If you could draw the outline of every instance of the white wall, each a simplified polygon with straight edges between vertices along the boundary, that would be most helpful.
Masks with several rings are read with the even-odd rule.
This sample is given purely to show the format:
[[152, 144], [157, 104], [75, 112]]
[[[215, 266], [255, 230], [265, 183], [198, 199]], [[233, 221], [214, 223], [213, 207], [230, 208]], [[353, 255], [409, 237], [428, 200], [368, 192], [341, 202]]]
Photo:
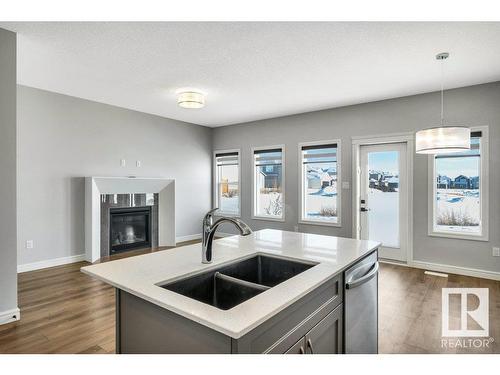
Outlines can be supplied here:
[[[439, 92], [419, 95], [265, 120], [231, 126], [216, 128], [213, 134], [213, 148], [217, 150], [240, 148], [242, 152], [242, 217], [253, 229], [272, 228], [291, 230], [297, 225], [300, 231], [349, 237], [352, 233], [351, 191], [342, 190], [342, 228], [337, 228], [309, 225], [298, 225], [298, 158], [297, 144], [301, 142], [340, 138], [342, 142], [342, 180], [351, 182], [351, 136], [409, 132], [439, 124], [440, 106]], [[490, 200], [490, 241], [484, 242], [428, 237], [427, 232], [427, 156], [414, 155], [414, 259], [419, 261], [500, 272], [500, 257], [492, 257], [492, 246], [500, 246], [500, 168], [500, 82], [446, 91], [445, 96], [445, 116], [448, 123], [473, 126], [488, 125], [490, 132], [489, 146]], [[252, 170], [251, 147], [276, 144], [286, 144], [286, 223], [251, 220], [251, 176]], [[233, 232], [228, 225], [222, 231]]]
[[[200, 225], [203, 214], [210, 208], [211, 194], [211, 130], [207, 128], [120, 108], [18, 85], [18, 166], [18, 265], [26, 264], [85, 253], [84, 228], [84, 176], [125, 176], [129, 175], [172, 178], [176, 180], [176, 236], [181, 237], [200, 233]], [[34, 249], [25, 249], [26, 240], [34, 240]], [[126, 158], [127, 166], [122, 168], [119, 161]], [[142, 168], [136, 168], [136, 159], [142, 162]]]
[[16, 34], [0, 28], [0, 324], [13, 316], [7, 312], [17, 309], [17, 291], [16, 250], [17, 245], [16, 230]]

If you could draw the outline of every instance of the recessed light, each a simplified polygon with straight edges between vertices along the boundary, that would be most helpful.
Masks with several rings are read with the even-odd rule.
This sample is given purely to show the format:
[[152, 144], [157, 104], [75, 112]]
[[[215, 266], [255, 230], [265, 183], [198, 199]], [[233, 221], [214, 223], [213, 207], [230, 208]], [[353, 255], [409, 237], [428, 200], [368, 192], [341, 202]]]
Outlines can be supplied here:
[[203, 93], [195, 91], [186, 91], [178, 93], [178, 99], [177, 101], [179, 106], [183, 108], [194, 109], [203, 108], [205, 105], [205, 98]]

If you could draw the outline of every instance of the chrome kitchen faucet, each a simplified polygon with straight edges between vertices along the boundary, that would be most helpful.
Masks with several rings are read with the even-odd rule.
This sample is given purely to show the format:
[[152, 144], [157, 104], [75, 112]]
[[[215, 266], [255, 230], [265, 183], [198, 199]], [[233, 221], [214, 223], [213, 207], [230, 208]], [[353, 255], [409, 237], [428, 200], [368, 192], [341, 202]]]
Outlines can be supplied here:
[[222, 217], [214, 222], [214, 212], [218, 210], [218, 207], [209, 211], [205, 216], [203, 220], [202, 236], [202, 263], [208, 264], [212, 262], [212, 244], [215, 233], [220, 224], [227, 222], [227, 223], [231, 223], [237, 227], [239, 231], [242, 236], [246, 236], [252, 233], [252, 231], [249, 226], [238, 218], [226, 217]]

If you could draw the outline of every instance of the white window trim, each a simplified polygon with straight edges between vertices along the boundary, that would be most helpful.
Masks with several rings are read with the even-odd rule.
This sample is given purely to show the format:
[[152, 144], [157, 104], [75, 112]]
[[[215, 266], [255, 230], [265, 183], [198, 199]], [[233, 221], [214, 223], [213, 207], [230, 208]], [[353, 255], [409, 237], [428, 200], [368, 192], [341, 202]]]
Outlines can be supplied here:
[[[252, 177], [252, 219], [268, 221], [285, 222], [286, 209], [285, 198], [285, 183], [286, 179], [285, 174], [285, 144], [281, 144], [277, 145], [251, 147]], [[255, 176], [256, 172], [254, 152], [256, 151], [270, 149], [276, 149], [280, 148], [282, 152], [282, 189], [283, 213], [281, 218], [277, 218], [266, 216], [256, 215], [256, 201]]]
[[222, 153], [226, 153], [237, 152], [238, 154], [238, 192], [239, 190], [238, 201], [239, 211], [237, 214], [223, 211], [219, 209], [215, 214], [217, 217], [222, 215], [230, 217], [241, 218], [241, 194], [242, 196], [241, 189], [241, 149], [226, 149], [224, 150], [214, 150], [213, 153], [213, 202], [214, 206], [218, 205], [217, 167], [216, 154]]
[[[341, 159], [342, 155], [341, 148], [341, 139], [333, 139], [329, 140], [326, 140], [298, 143], [298, 166], [299, 198], [298, 196], [299, 208], [298, 223], [302, 224], [335, 227], [342, 227], [342, 212], [341, 208], [342, 204], [342, 196], [341, 192], [342, 188], [341, 169]], [[337, 223], [332, 223], [316, 220], [304, 219], [304, 195], [303, 169], [302, 161], [303, 163], [302, 146], [311, 146], [331, 144], [333, 143], [337, 144]]]
[[435, 170], [434, 155], [429, 155], [428, 160], [428, 236], [481, 241], [489, 241], [489, 186], [489, 130], [488, 126], [471, 127], [471, 132], [477, 131], [481, 131], [480, 153], [481, 157], [480, 162], [480, 182], [481, 212], [480, 216], [482, 233], [480, 234], [453, 233], [442, 231], [434, 231], [434, 220], [435, 204], [434, 199], [436, 186], [435, 181]]

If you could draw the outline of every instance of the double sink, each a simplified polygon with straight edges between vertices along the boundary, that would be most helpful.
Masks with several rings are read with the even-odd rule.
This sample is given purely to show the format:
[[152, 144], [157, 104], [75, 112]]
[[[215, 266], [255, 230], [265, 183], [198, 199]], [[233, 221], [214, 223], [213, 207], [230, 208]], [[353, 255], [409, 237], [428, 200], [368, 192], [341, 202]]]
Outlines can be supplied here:
[[293, 260], [278, 257], [259, 254], [252, 257], [216, 268], [211, 270], [162, 285], [161, 287], [223, 310], [228, 310], [253, 297], [315, 266], [318, 263]]

